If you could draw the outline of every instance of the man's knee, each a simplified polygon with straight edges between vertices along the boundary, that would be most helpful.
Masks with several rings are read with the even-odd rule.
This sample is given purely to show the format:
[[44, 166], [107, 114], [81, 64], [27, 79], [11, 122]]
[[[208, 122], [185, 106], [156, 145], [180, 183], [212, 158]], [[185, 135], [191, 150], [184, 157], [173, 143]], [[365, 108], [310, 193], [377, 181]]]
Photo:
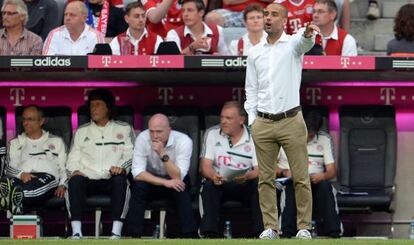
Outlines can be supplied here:
[[326, 180], [323, 180], [316, 184], [313, 184], [311, 189], [316, 190], [316, 193], [327, 193], [332, 192], [332, 187], [331, 182]]
[[207, 193], [211, 193], [211, 192], [216, 190], [216, 185], [212, 182], [214, 181], [208, 180], [207, 180], [203, 183], [202, 190], [202, 195]]
[[111, 177], [113, 186], [115, 187], [122, 186], [127, 184], [127, 179], [126, 175], [122, 174], [124, 175], [115, 175]]
[[224, 17], [220, 14], [214, 11], [213, 11], [209, 13], [208, 13], [205, 18], [206, 23], [216, 24], [222, 26], [223, 26], [225, 21]]
[[83, 176], [79, 175], [75, 175], [70, 178], [68, 183], [69, 189], [71, 188], [75, 188], [84, 184], [87, 178]]
[[145, 194], [148, 189], [148, 186], [149, 184], [143, 181], [133, 181], [131, 185], [131, 189], [132, 195], [140, 195]]

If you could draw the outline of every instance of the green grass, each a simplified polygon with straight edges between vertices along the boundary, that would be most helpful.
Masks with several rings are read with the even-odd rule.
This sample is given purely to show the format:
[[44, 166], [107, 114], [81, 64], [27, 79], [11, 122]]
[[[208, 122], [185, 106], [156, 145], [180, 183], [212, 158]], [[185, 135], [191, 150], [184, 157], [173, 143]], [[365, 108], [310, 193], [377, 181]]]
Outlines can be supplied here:
[[332, 239], [296, 240], [292, 239], [270, 240], [242, 239], [222, 240], [218, 239], [214, 240], [207, 239], [203, 240], [165, 239], [150, 240], [140, 239], [125, 239], [116, 241], [101, 239], [84, 239], [80, 241], [79, 240], [55, 239], [33, 240], [14, 240], [4, 239], [0, 240], [0, 244], [51, 244], [55, 245], [78, 244], [116, 244], [127, 245], [131, 244], [166, 245], [221, 245], [258, 244], [264, 244], [303, 245], [345, 245], [377, 245], [414, 244], [414, 240], [390, 240], [344, 239], [336, 240]]

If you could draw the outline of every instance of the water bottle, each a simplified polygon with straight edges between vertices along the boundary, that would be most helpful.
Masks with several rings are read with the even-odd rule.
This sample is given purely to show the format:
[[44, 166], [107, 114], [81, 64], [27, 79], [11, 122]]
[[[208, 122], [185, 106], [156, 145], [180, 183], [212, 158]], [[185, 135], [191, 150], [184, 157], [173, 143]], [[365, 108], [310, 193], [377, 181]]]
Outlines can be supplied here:
[[153, 232], [152, 238], [155, 239], [159, 239], [160, 237], [160, 226], [161, 225], [157, 224]]
[[316, 238], [317, 237], [316, 222], [317, 221], [313, 220], [311, 222], [311, 234], [312, 238]]
[[414, 240], [414, 220], [412, 220], [410, 224], [409, 238], [410, 240]]
[[224, 234], [223, 234], [225, 239], [232, 239], [232, 235], [231, 222], [229, 221], [225, 221], [225, 223]]

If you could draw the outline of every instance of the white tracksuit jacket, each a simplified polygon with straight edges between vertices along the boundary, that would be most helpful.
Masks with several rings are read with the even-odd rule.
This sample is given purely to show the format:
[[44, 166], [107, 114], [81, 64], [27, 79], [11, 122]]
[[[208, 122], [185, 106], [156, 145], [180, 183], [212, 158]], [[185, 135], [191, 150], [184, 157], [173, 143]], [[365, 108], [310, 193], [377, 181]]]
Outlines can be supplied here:
[[109, 171], [112, 166], [115, 166], [125, 168], [129, 173], [132, 162], [134, 135], [133, 128], [128, 124], [123, 122], [110, 120], [104, 127], [99, 127], [92, 121], [79, 127], [74, 137], [68, 158], [67, 165], [67, 169], [70, 174], [77, 170], [81, 172], [89, 178], [94, 180], [101, 179], [109, 179], [111, 175]]
[[41, 172], [48, 173], [54, 176], [59, 185], [64, 185], [67, 178], [67, 174], [65, 166], [67, 156], [65, 144], [61, 138], [45, 131], [44, 130], [42, 136], [35, 142], [36, 147], [34, 149], [32, 145], [28, 144], [28, 138], [24, 132], [11, 140], [8, 153], [8, 165], [6, 168], [6, 174], [9, 176], [19, 178], [23, 172], [34, 173], [39, 173]]

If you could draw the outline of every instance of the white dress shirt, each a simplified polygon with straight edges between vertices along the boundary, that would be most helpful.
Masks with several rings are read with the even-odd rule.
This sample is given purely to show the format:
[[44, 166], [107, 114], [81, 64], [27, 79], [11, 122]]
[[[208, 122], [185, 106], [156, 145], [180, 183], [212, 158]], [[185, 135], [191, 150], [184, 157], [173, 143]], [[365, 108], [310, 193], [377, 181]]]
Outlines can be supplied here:
[[[357, 49], [356, 40], [349, 34], [348, 33], [345, 37], [342, 48], [341, 55], [342, 56], [357, 56]], [[334, 29], [330, 35], [325, 37], [326, 36], [322, 36], [322, 44], [324, 51], [328, 40], [331, 39], [338, 40], [339, 38], [338, 33], [338, 29], [336, 25], [335, 24]]]
[[[325, 173], [325, 166], [334, 163], [334, 152], [332, 140], [331, 136], [327, 132], [320, 131], [312, 140], [307, 143], [308, 159], [308, 164], [309, 174]], [[289, 169], [288, 160], [286, 154], [281, 146], [278, 159], [278, 167], [281, 169]]]
[[[144, 28], [144, 30], [142, 34], [139, 38], [140, 39], [135, 39], [130, 33], [130, 29], [128, 28], [126, 32], [126, 34], [133, 45], [134, 47], [134, 55], [138, 55], [139, 45], [139, 41], [140, 43], [143, 37], [148, 35], [148, 32], [146, 28]], [[114, 37], [110, 43], [110, 46], [112, 50], [112, 54], [115, 55], [120, 55], [120, 45], [117, 37]], [[157, 39], [154, 45], [154, 54], [157, 51], [160, 43], [163, 42], [162, 38], [158, 35], [157, 34]]]
[[[222, 27], [218, 26], [217, 25], [219, 38], [216, 51], [221, 55], [228, 55], [229, 53], [228, 48], [225, 42]], [[180, 50], [181, 52], [181, 43], [180, 38], [177, 32], [173, 29], [168, 32], [166, 37], [166, 41], [175, 41]], [[206, 37], [213, 34], [212, 30], [208, 27], [208, 25], [203, 22], [204, 28], [204, 32], [202, 36], [202, 37]], [[184, 36], [187, 36], [189, 33], [194, 41], [196, 38], [195, 36], [187, 26], [185, 26], [184, 29]], [[211, 39], [209, 43], [208, 41], [209, 47], [207, 50], [200, 50], [198, 51], [205, 52], [206, 52], [210, 50], [211, 46]]]
[[315, 40], [315, 35], [310, 38], [303, 37], [304, 29], [300, 29], [295, 35], [288, 35], [283, 33], [277, 42], [273, 44], [266, 42], [260, 43], [250, 49], [247, 61], [246, 78], [245, 85], [246, 97], [245, 108], [248, 113], [248, 124], [251, 125], [257, 116], [257, 111], [274, 114], [281, 113], [300, 105], [300, 97], [299, 93], [302, 73], [302, 69], [303, 55], [313, 47]]
[[69, 32], [65, 25], [56, 28], [50, 32], [44, 44], [43, 51], [43, 55], [85, 55], [89, 53], [93, 52], [94, 48], [97, 43], [104, 43], [104, 38], [102, 34], [90, 26], [85, 24], [84, 30], [83, 31], [77, 40], [72, 40]]
[[[247, 33], [242, 36], [243, 40], [243, 56], [247, 56], [250, 49], [251, 48], [254, 46], [251, 42], [248, 36], [248, 33]], [[239, 49], [238, 47], [239, 39], [235, 40], [233, 40], [230, 42], [229, 49], [231, 55], [239, 55]], [[267, 34], [267, 33], [263, 31], [263, 34], [259, 42], [266, 42]]]
[[[162, 162], [158, 153], [153, 150], [151, 146], [151, 140], [149, 130], [147, 129], [139, 134], [135, 143], [132, 167], [132, 174], [134, 178], [144, 171], [146, 171], [157, 176], [168, 177], [168, 174], [164, 166], [165, 163]], [[180, 170], [180, 175], [182, 181], [187, 174], [189, 170], [192, 151], [192, 140], [186, 135], [177, 131], [172, 130], [169, 136], [165, 149], [170, 159]]]

